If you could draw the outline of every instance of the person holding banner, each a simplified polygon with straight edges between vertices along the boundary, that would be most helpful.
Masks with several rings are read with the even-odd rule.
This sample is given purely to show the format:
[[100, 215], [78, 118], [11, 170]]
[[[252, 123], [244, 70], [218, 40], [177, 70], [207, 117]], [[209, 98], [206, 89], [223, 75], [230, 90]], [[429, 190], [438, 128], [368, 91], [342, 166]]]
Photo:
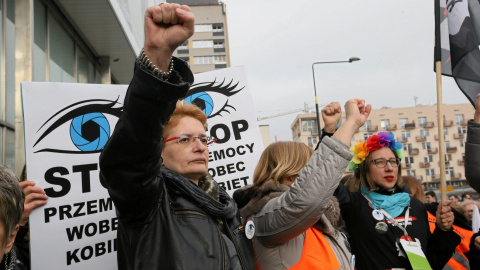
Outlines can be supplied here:
[[338, 199], [345, 222], [353, 252], [357, 258], [355, 268], [360, 270], [365, 269], [442, 269], [453, 253], [456, 247], [460, 242], [460, 238], [452, 229], [454, 217], [449, 205], [450, 201], [442, 202], [436, 212], [436, 229], [430, 234], [427, 212], [423, 203], [414, 197], [410, 197], [402, 180], [401, 172], [402, 144], [396, 141], [392, 132], [381, 132], [366, 139], [366, 142], [358, 142], [350, 149], [355, 153], [349, 165], [350, 169], [354, 170], [354, 180], [360, 184], [360, 192], [351, 192], [340, 183], [334, 194]]
[[245, 236], [236, 205], [231, 197], [208, 176], [209, 144], [211, 138], [206, 135], [206, 115], [195, 105], [184, 105], [176, 102], [186, 95], [193, 80], [193, 75], [185, 62], [172, 56], [175, 49], [186, 41], [194, 33], [194, 17], [188, 6], [164, 3], [148, 8], [145, 14], [145, 40], [144, 49], [135, 63], [134, 76], [127, 90], [122, 114], [111, 137], [100, 156], [100, 179], [107, 188], [116, 208], [119, 220], [118, 229], [118, 269], [255, 269], [252, 244]]
[[19, 224], [23, 211], [25, 195], [18, 183], [18, 179], [8, 167], [1, 165], [0, 168], [0, 254], [3, 256], [0, 264], [0, 269], [6, 269], [10, 270], [14, 269], [18, 269], [18, 262], [16, 256], [16, 252], [13, 247], [15, 238], [20, 226]]
[[[368, 117], [371, 109], [370, 105], [365, 106], [365, 101], [361, 99], [351, 99], [346, 104], [346, 119], [332, 137], [325, 137], [315, 152], [303, 143], [291, 142], [278, 142], [270, 145], [265, 149], [255, 170], [253, 185], [244, 187], [234, 193], [234, 198], [239, 206], [241, 215], [246, 219], [246, 232], [253, 239], [257, 269], [353, 269], [353, 261], [345, 235], [339, 231], [343, 224], [337, 200], [332, 195], [344, 172], [352, 155], [349, 146], [354, 133], [362, 126]], [[339, 103], [328, 105], [322, 112], [323, 118], [335, 115], [335, 111], [341, 111]]]

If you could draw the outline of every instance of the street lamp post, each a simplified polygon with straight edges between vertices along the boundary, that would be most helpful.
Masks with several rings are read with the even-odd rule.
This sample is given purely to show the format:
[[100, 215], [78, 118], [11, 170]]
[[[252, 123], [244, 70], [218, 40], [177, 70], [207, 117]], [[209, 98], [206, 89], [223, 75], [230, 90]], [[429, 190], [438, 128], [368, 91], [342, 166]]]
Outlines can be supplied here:
[[314, 65], [319, 64], [341, 63], [349, 63], [360, 60], [360, 58], [356, 57], [352, 57], [347, 61], [336, 61], [318, 62], [314, 62], [312, 65], [312, 70], [314, 86], [315, 97], [316, 115], [317, 127], [319, 139], [320, 141], [321, 135], [320, 121], [319, 114], [318, 100], [317, 96], [315, 78]]

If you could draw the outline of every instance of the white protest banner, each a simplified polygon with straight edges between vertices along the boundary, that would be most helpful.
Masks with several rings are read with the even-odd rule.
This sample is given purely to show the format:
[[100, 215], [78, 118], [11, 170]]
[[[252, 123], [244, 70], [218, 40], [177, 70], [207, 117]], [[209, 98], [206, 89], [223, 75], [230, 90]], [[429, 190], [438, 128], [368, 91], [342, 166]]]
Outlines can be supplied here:
[[[35, 181], [36, 185], [44, 189], [49, 198], [46, 205], [34, 210], [30, 217], [31, 269], [117, 269], [117, 262], [116, 258], [118, 221], [115, 214], [115, 209], [106, 189], [100, 184], [98, 160], [101, 150], [110, 137], [122, 110], [124, 97], [127, 89], [127, 85], [104, 85], [30, 82], [21, 84], [25, 132], [26, 163], [28, 179]], [[219, 141], [208, 148], [210, 153], [209, 172], [231, 195], [234, 190], [252, 182], [253, 171], [264, 148], [256, 120], [252, 101], [242, 68], [231, 68], [196, 75], [194, 84], [185, 100], [201, 107], [208, 116], [209, 135], [215, 136]]]
[[195, 75], [195, 82], [192, 86], [185, 101], [195, 104], [202, 109], [208, 117], [208, 135], [217, 138], [217, 142], [209, 149], [209, 173], [231, 196], [236, 189], [253, 183], [253, 172], [264, 148], [257, 122], [252, 98], [247, 84], [243, 67], [234, 67]]
[[43, 188], [49, 198], [45, 206], [33, 211], [30, 217], [30, 241], [32, 269], [116, 269], [116, 251], [117, 247], [116, 232], [118, 224], [114, 206], [105, 188], [100, 184], [98, 160], [100, 152], [107, 141], [120, 115], [127, 85], [97, 85], [54, 83], [21, 83], [25, 133], [26, 162], [28, 179], [36, 182], [37, 186]]

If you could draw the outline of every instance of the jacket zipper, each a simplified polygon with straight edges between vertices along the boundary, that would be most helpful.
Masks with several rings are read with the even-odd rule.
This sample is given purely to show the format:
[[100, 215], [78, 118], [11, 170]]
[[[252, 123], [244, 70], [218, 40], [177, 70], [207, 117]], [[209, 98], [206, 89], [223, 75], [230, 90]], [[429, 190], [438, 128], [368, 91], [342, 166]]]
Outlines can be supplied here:
[[[222, 233], [218, 225], [216, 226], [219, 233], [220, 238], [222, 247], [222, 253], [224, 261], [224, 265], [223, 269], [227, 269], [227, 262], [224, 239], [223, 238]], [[223, 226], [223, 221], [220, 219], [218, 219], [218, 222], [220, 226]]]
[[[246, 269], [245, 263], [244, 263], [243, 259], [242, 254], [235, 240], [233, 235], [232, 235], [229, 227], [227, 224], [226, 228], [226, 232], [227, 231], [236, 249], [240, 262], [242, 266], [242, 269]], [[243, 229], [245, 228], [241, 225], [236, 229], [235, 228], [234, 233], [235, 235]]]

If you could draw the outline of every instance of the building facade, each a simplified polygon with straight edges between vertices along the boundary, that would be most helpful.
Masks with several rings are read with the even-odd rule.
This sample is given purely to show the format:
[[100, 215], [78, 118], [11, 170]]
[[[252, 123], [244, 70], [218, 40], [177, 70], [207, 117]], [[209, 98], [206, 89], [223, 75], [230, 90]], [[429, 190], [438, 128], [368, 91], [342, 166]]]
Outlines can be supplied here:
[[190, 64], [190, 67], [194, 73], [199, 73], [223, 68], [230, 67], [230, 61], [228, 41], [228, 34], [226, 10], [226, 4], [217, 0], [177, 0], [171, 2], [188, 5], [195, 16], [195, 33], [189, 40], [180, 46], [178, 48], [174, 55], [184, 60]]
[[[422, 184], [425, 190], [434, 190], [439, 188], [440, 174], [439, 139], [438, 134], [437, 105], [432, 106], [421, 106], [406, 108], [382, 108], [373, 110], [364, 126], [359, 129], [355, 134], [352, 142], [357, 141], [364, 141], [368, 137], [382, 131], [392, 132], [397, 140], [403, 144], [405, 156], [402, 161], [403, 175], [410, 175], [416, 177]], [[470, 104], [457, 104], [453, 105], [443, 105], [443, 128], [445, 156], [445, 166], [447, 185], [451, 189], [460, 188], [467, 185], [464, 173], [464, 160], [467, 125], [467, 120], [473, 118], [475, 108]], [[291, 126], [293, 140], [303, 142], [311, 147], [315, 147], [318, 137], [315, 113], [299, 115]], [[344, 114], [341, 120], [345, 120]]]
[[143, 46], [143, 29], [145, 8], [165, 1], [140, 0], [0, 0], [0, 89], [0, 163], [8, 166], [19, 176], [25, 165], [25, 157], [20, 83], [25, 81], [115, 84], [128, 84], [133, 74], [134, 61]]

